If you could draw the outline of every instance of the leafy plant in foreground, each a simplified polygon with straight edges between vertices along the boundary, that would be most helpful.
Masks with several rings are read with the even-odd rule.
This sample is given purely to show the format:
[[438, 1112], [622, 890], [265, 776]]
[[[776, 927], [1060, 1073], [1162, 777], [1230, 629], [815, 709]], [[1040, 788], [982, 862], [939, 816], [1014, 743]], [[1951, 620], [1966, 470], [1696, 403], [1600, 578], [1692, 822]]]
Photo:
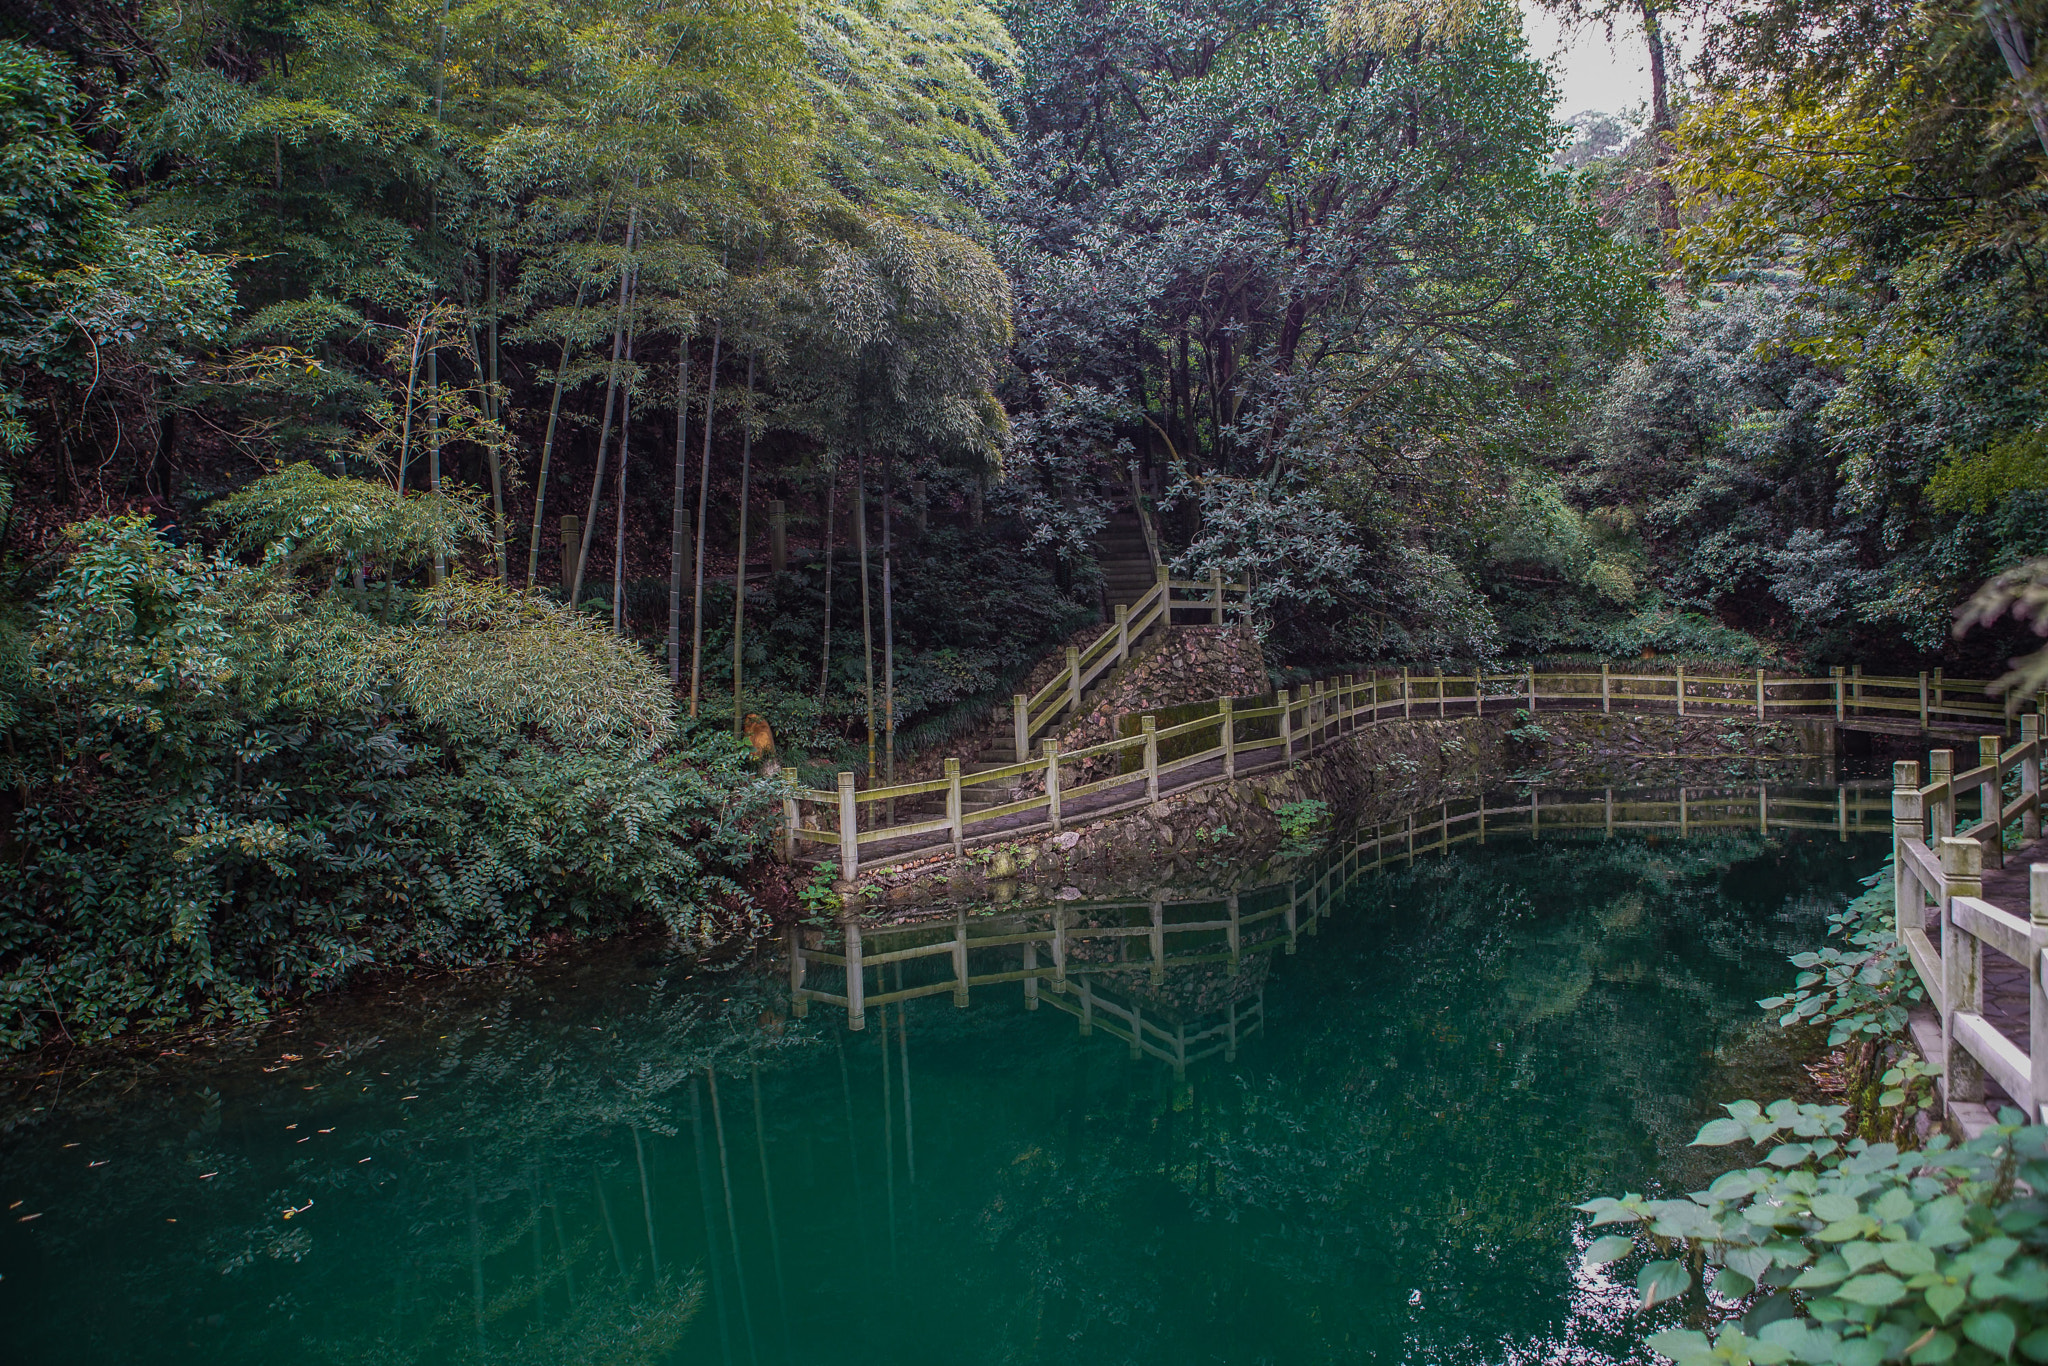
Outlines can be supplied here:
[[1740, 1100], [1700, 1130], [1695, 1145], [1753, 1144], [1761, 1159], [1682, 1199], [1600, 1198], [1581, 1205], [1597, 1227], [1628, 1225], [1628, 1232], [1597, 1237], [1583, 1257], [1589, 1268], [1648, 1251], [1636, 1283], [1645, 1308], [1697, 1290], [1712, 1268], [1711, 1293], [1695, 1304], [1703, 1317], [1724, 1320], [1712, 1336], [1694, 1327], [1666, 1330], [1649, 1339], [1651, 1348], [1682, 1366], [1712, 1363], [1961, 1363], [2048, 1359], [2048, 1207], [2035, 1192], [2048, 1189], [2048, 1128], [2005, 1123], [1959, 1146], [1940, 1134], [1921, 1152], [1845, 1136], [1844, 1108], [1777, 1101], [1766, 1107]]

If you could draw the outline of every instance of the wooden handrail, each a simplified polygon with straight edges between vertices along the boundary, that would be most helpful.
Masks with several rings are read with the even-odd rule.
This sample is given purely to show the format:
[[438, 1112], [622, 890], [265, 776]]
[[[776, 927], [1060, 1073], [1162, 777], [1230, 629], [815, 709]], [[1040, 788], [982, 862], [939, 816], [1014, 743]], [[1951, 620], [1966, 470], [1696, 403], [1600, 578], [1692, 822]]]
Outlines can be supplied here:
[[[935, 780], [854, 790], [848, 773], [841, 792], [801, 789], [785, 800], [791, 832], [784, 846], [829, 842], [830, 831], [801, 825], [802, 803], [839, 805], [849, 792], [856, 811], [840, 813], [837, 829], [848, 876], [859, 864], [858, 847], [946, 828], [956, 849], [964, 847], [970, 827], [1042, 808], [1055, 829], [1060, 823], [1055, 769], [1110, 755], [1146, 754], [1143, 772], [1119, 772], [1065, 789], [1067, 799], [1143, 781], [1150, 800], [1162, 777], [1221, 758], [1227, 773], [1241, 762], [1271, 763], [1276, 749], [1291, 763], [1364, 726], [1411, 716], [1419, 703], [1445, 716], [1470, 716], [1481, 707], [1567, 705], [1687, 712], [1722, 718], [1801, 715], [1839, 720], [1860, 712], [1918, 713], [1924, 725], [1937, 717], [2006, 720], [2002, 702], [1947, 696], [1967, 686], [1960, 680], [1940, 680], [1940, 702], [1915, 679], [1910, 700], [1871, 696], [1882, 681], [1859, 675], [1801, 676], [1618, 673], [1611, 670], [1491, 673], [1403, 672], [1402, 676], [1339, 677], [1283, 694], [1272, 704], [1232, 712], [1227, 736], [1221, 710], [1142, 735], [1119, 735], [1072, 752], [1035, 753], [1013, 765]], [[1998, 788], [2022, 764], [2021, 745], [1960, 774], [1943, 774], [1919, 793], [1921, 808], [1937, 819], [1927, 832], [1936, 837], [1954, 833], [1955, 792]], [[1048, 792], [970, 812], [959, 809], [960, 788], [1002, 782], [1035, 773], [1046, 775]], [[2008, 804], [2002, 797], [1983, 803], [1994, 817], [1970, 832], [1997, 858], [1997, 842], [1986, 833], [2018, 819], [2037, 826], [2041, 804], [2037, 774], [2024, 794]], [[1069, 670], [1043, 687], [1023, 718], [1034, 739], [1080, 690]], [[946, 793], [950, 816], [940, 820], [916, 811], [900, 824], [875, 826], [871, 818], [883, 802]], [[1146, 623], [1161, 621], [1176, 604], [1169, 579], [1140, 598]], [[1158, 744], [1211, 731], [1215, 738], [1195, 753], [1161, 763]], [[1279, 720], [1279, 735], [1250, 739], [1240, 723]], [[1108, 669], [1111, 659], [1107, 652], [1080, 673], [1084, 683]], [[1126, 643], [1142, 632], [1129, 613], [1122, 624]], [[1192, 605], [1214, 609], [1213, 596]]]

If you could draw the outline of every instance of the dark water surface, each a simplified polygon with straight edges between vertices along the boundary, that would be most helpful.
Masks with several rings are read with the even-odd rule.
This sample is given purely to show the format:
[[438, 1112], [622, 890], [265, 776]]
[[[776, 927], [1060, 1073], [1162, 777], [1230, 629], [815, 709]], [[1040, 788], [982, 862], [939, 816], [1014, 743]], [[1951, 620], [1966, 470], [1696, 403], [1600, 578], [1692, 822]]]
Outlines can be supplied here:
[[1510, 837], [1356, 880], [1299, 951], [1109, 982], [1157, 1015], [1195, 1022], [1232, 1009], [1244, 1023], [1236, 1050], [1176, 1070], [1057, 1009], [1026, 1010], [1019, 986], [978, 989], [965, 1011], [943, 996], [869, 1014], [863, 1033], [826, 1007], [791, 1021], [777, 974], [695, 972], [650, 946], [603, 948], [559, 966], [473, 976], [419, 1009], [416, 988], [325, 1003], [255, 1041], [95, 1078], [44, 1077], [0, 1138], [0, 1311], [9, 1362], [41, 1363], [795, 1363], [1448, 1363], [1643, 1360], [1625, 1292], [1577, 1269], [1578, 1200], [1692, 1177], [1682, 1145], [1718, 1101], [1786, 1084], [1790, 1070], [1755, 1009], [1884, 853], [1874, 836], [1720, 831], [1701, 837]]

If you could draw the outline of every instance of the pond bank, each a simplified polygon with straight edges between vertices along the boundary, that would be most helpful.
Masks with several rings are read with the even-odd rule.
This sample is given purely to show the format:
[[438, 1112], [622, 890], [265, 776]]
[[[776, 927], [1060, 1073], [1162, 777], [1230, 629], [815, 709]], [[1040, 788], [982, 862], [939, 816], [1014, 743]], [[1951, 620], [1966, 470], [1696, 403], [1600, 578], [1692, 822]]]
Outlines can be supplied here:
[[1211, 865], [1262, 866], [1284, 846], [1282, 809], [1301, 802], [1321, 802], [1330, 829], [1381, 822], [1498, 787], [1515, 785], [1578, 788], [1677, 786], [1684, 782], [1831, 784], [1838, 768], [1820, 729], [1782, 721], [1559, 712], [1532, 716], [1514, 713], [1387, 722], [1343, 736], [1322, 752], [1289, 768], [1233, 779], [1220, 778], [1125, 814], [1055, 834], [1042, 833], [971, 852], [876, 868], [836, 886], [845, 904], [864, 906], [864, 917], [894, 921], [917, 917], [940, 903], [998, 897], [1049, 900], [1070, 884], [1086, 895], [1111, 895], [1135, 881], [1188, 877]]

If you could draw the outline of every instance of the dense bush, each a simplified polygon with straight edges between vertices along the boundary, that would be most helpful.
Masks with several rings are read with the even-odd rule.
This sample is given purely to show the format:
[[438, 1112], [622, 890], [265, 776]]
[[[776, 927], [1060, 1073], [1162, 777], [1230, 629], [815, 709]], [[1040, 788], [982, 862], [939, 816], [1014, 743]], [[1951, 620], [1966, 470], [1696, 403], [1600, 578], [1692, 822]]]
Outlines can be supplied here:
[[455, 575], [423, 592], [377, 580], [351, 587], [356, 570], [393, 572], [474, 523], [462, 504], [417, 496], [402, 500], [299, 470], [263, 481], [224, 509], [240, 540], [262, 549], [259, 567], [175, 544], [139, 518], [113, 518], [75, 527], [68, 559], [35, 604], [8, 705], [17, 710], [1, 777], [14, 796], [6, 879], [0, 885], [0, 1045], [21, 1048], [60, 1030], [75, 1039], [182, 1020], [255, 1016], [278, 993], [333, 984], [364, 964], [464, 964], [513, 953], [545, 931], [607, 929], [639, 911], [696, 940], [716, 936], [712, 899], [739, 891], [730, 874], [759, 846], [776, 792], [723, 732], [679, 730], [667, 687], [638, 648], [546, 601]]

